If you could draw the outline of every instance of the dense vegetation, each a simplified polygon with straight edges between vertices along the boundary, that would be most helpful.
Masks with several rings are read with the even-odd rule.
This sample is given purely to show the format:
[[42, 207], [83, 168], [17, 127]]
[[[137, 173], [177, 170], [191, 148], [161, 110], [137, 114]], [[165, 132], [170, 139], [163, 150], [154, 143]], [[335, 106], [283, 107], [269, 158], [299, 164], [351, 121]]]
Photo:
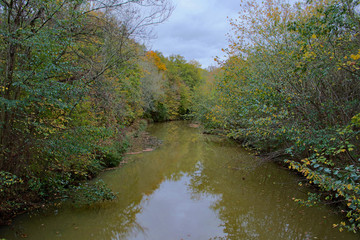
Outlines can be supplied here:
[[216, 81], [203, 88], [203, 100], [194, 106], [200, 119], [208, 128], [225, 130], [229, 136], [260, 152], [269, 153], [267, 157], [285, 159], [288, 167], [301, 173], [309, 183], [318, 188], [319, 193], [309, 193], [309, 200], [296, 200], [309, 206], [320, 201], [341, 202], [346, 208], [348, 222], [341, 222], [338, 226], [341, 232], [344, 228], [357, 232], [360, 227], [360, 187], [359, 183], [360, 169], [359, 152], [360, 122], [360, 31], [359, 0], [321, 0], [291, 5], [279, 0], [269, 0], [261, 4], [249, 1], [243, 4], [243, 9], [238, 18], [230, 21], [234, 31], [229, 48], [224, 50], [229, 56], [227, 60], [221, 63], [221, 68], [216, 71]]
[[0, 0], [0, 218], [3, 222], [10, 217], [46, 201], [71, 197], [79, 203], [91, 204], [99, 200], [115, 198], [102, 182], [87, 184], [82, 180], [91, 179], [103, 168], [117, 166], [128, 145], [125, 128], [141, 118], [162, 121], [193, 117], [202, 122], [206, 128], [222, 132], [270, 158], [283, 160], [289, 168], [302, 174], [306, 182], [317, 189], [306, 199], [295, 200], [308, 206], [323, 201], [342, 204], [346, 209], [347, 222], [341, 222], [337, 227], [357, 232], [360, 227], [360, 142], [360, 21], [358, 0], [321, 0], [291, 5], [279, 0], [268, 0], [261, 4], [256, 1], [246, 1], [238, 18], [231, 21], [234, 32], [230, 37], [230, 46], [223, 51], [229, 56], [225, 61], [218, 60], [221, 67], [204, 71], [196, 61], [187, 61], [180, 55], [165, 57], [159, 52], [149, 51], [140, 41], [149, 36], [149, 26], [160, 23], [169, 17], [173, 7], [166, 1], [108, 0], [97, 1], [85, 0], [39, 0], [35, 1], [17, 0]]
[[145, 117], [156, 121], [178, 119], [188, 113], [191, 104], [194, 88], [201, 80], [199, 63], [186, 61], [180, 56], [163, 57], [160, 53], [149, 51], [140, 42], [149, 35], [148, 26], [163, 22], [170, 14], [173, 8], [167, 1], [137, 0], [92, 1], [84, 0], [39, 0], [35, 1], [17, 0], [0, 0], [0, 185], [0, 219], [4, 221], [14, 215], [49, 200], [60, 199], [75, 195], [75, 200], [88, 204], [105, 199], [111, 199], [115, 196], [100, 182], [90, 185], [81, 180], [90, 179], [103, 168], [117, 166], [128, 144], [125, 134], [124, 128], [140, 118]]

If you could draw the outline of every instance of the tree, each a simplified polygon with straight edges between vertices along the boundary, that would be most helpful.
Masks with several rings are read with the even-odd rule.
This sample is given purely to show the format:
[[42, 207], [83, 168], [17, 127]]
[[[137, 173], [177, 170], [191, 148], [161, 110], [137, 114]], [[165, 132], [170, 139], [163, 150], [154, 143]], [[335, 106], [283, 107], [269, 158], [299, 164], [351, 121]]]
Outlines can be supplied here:
[[[120, 129], [143, 113], [136, 98], [140, 93], [138, 68], [136, 62], [142, 50], [138, 42], [149, 34], [149, 26], [163, 22], [171, 13], [172, 7], [168, 1], [136, 0], [115, 0], [93, 1], [79, 0], [50, 1], [0, 0], [0, 7], [0, 172], [8, 176], [16, 176], [24, 182], [18, 190], [13, 184], [9, 195], [1, 196], [2, 203], [14, 196], [20, 201], [19, 195], [30, 189], [42, 196], [52, 197], [54, 193], [60, 194], [77, 180], [84, 179], [96, 173], [109, 155], [113, 155], [122, 149], [119, 145], [121, 136]], [[107, 104], [109, 99], [112, 105]]]
[[307, 204], [322, 200], [330, 202], [335, 200], [346, 203], [348, 210], [347, 215], [349, 222], [340, 225], [341, 229], [346, 225], [349, 230], [357, 231], [360, 225], [359, 220], [358, 186], [359, 182], [359, 142], [358, 115], [360, 111], [359, 58], [359, 16], [357, 10], [359, 1], [309, 1], [292, 5], [276, 0], [268, 0], [261, 4], [254, 1], [246, 1], [243, 5], [243, 11], [238, 18], [230, 22], [234, 31], [229, 47], [225, 51], [229, 57], [221, 63], [222, 70], [218, 76], [214, 92], [215, 98], [210, 109], [202, 119], [211, 127], [222, 127], [229, 136], [238, 140], [259, 152], [267, 153], [270, 158], [283, 158], [291, 169], [297, 170], [322, 192], [317, 195], [311, 194], [307, 201], [298, 201]]

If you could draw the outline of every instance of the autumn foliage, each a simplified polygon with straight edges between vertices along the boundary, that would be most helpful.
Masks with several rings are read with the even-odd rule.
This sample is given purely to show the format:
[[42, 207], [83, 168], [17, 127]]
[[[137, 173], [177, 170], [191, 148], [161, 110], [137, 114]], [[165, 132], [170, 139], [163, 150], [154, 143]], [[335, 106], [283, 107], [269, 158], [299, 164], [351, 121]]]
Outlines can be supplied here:
[[[147, 49], [139, 43], [140, 37], [147, 37], [148, 26], [162, 22], [170, 15], [172, 8], [168, 1], [128, 1], [124, 0], [106, 1], [67, 0], [27, 1], [17, 0], [13, 1], [0, 1], [0, 200], [0, 224], [4, 223], [9, 217], [50, 200], [77, 197], [86, 204], [114, 198], [114, 194], [102, 183], [90, 184], [79, 184], [84, 180], [93, 178], [102, 168], [118, 166], [129, 143], [124, 129], [140, 118], [147, 118], [151, 121], [175, 119], [183, 118], [189, 111], [189, 103], [191, 99], [191, 91], [179, 69], [184, 66], [191, 67], [195, 72], [200, 71], [198, 66], [189, 63], [180, 56], [174, 58], [185, 60], [175, 65], [179, 68], [169, 70], [173, 61]], [[192, 84], [200, 80], [195, 73]], [[171, 71], [173, 80], [168, 77]]]
[[199, 117], [207, 127], [225, 131], [229, 137], [239, 140], [246, 146], [273, 159], [283, 160], [289, 168], [299, 172], [306, 178], [306, 183], [317, 188], [318, 192], [309, 194], [309, 198], [295, 200], [307, 206], [324, 201], [330, 203], [341, 203], [345, 208], [348, 221], [337, 225], [341, 231], [346, 228], [352, 231], [358, 231], [360, 227], [360, 154], [359, 150], [360, 124], [359, 120], [360, 106], [360, 53], [360, 33], [358, 1], [325, 0], [302, 3], [291, 5], [278, 0], [267, 0], [260, 4], [256, 1], [244, 1], [238, 18], [232, 19], [230, 23], [233, 29], [233, 34], [229, 35], [230, 41], [229, 47], [223, 51], [230, 57], [223, 61], [219, 60], [221, 67], [214, 87], [208, 97], [200, 103]]
[[155, 65], [158, 69], [160, 71], [166, 71], [167, 69], [166, 70], [166, 65], [162, 62], [160, 58], [157, 54], [156, 52], [152, 51], [148, 51], [146, 54], [147, 59], [155, 64]]

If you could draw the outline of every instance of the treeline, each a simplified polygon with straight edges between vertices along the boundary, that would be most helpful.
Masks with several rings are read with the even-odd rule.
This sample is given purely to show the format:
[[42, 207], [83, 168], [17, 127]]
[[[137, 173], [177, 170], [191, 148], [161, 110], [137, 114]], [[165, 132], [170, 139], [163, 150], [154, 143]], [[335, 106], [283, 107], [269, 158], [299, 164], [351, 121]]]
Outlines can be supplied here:
[[347, 220], [337, 225], [341, 231], [345, 228], [352, 231], [358, 231], [360, 227], [360, 153], [359, 149], [360, 145], [360, 31], [359, 1], [351, 0], [329, 0], [309, 1], [292, 5], [280, 0], [268, 0], [261, 4], [254, 1], [246, 1], [242, 6], [243, 12], [230, 22], [234, 31], [228, 48], [224, 50], [229, 56], [214, 73], [217, 79], [203, 87], [202, 97], [195, 107], [198, 117], [208, 128], [225, 130], [227, 135], [264, 154], [271, 158], [284, 159], [289, 168], [297, 171], [305, 177], [307, 183], [317, 187], [319, 191], [309, 194], [309, 198], [298, 201], [306, 205], [311, 205], [323, 201], [330, 203], [341, 203], [346, 209]]
[[115, 166], [119, 163], [128, 143], [124, 135], [124, 128], [138, 119], [143, 117], [158, 121], [178, 119], [189, 113], [195, 87], [201, 80], [201, 70], [198, 62], [188, 62], [181, 56], [164, 57], [161, 53], [149, 51], [140, 42], [149, 35], [149, 26], [162, 22], [171, 15], [172, 7], [167, 1], [137, 0], [94, 1], [88, 0], [38, 0], [34, 1], [16, 0], [12, 1], [0, 0], [0, 182], [0, 219], [4, 221], [15, 214], [45, 201], [74, 195], [86, 203], [90, 203], [103, 199], [110, 199], [115, 196], [100, 182], [91, 186], [80, 181], [91, 178], [103, 168]]

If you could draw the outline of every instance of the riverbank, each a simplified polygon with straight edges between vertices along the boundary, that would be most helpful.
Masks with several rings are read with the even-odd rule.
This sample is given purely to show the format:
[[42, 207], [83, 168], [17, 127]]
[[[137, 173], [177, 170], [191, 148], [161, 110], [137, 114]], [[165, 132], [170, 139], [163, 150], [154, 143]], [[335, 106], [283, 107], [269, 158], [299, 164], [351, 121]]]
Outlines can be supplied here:
[[[301, 153], [295, 153], [295, 148], [288, 147], [286, 150], [285, 145], [281, 148], [273, 148], [262, 139], [259, 139], [250, 141], [247, 136], [239, 137], [234, 137], [232, 130], [219, 129], [219, 128], [203, 130], [207, 134], [214, 134], [231, 138], [243, 147], [252, 152], [263, 161], [269, 161], [277, 163], [280, 166], [298, 177], [299, 179], [298, 186], [305, 186], [310, 189], [305, 197], [292, 199], [301, 206], [311, 207], [321, 205], [329, 205], [339, 214], [343, 217], [342, 221], [333, 224], [333, 228], [338, 228], [340, 232], [347, 230], [356, 233], [360, 227], [359, 220], [359, 189], [360, 171], [359, 164], [360, 158], [357, 162], [352, 155], [355, 148], [348, 140], [350, 137], [346, 134], [351, 133], [353, 138], [360, 133], [354, 131], [355, 125], [349, 125], [344, 131], [338, 131], [336, 138], [332, 138], [332, 140], [344, 138], [342, 145], [329, 148], [316, 146], [318, 139], [312, 139], [313, 146], [309, 147], [308, 151], [304, 143]], [[353, 157], [353, 162], [345, 161], [345, 157]], [[241, 132], [242, 128], [236, 131]], [[291, 144], [291, 141], [286, 144]]]
[[[73, 179], [71, 184], [68, 189], [64, 188], [63, 192], [46, 196], [42, 195], [40, 191], [33, 188], [28, 181], [20, 182], [20, 179], [10, 176], [0, 176], [5, 179], [4, 184], [8, 182], [13, 185], [10, 188], [3, 190], [2, 204], [0, 206], [0, 225], [11, 225], [13, 219], [18, 216], [23, 214], [57, 205], [63, 200], [71, 198], [75, 191], [72, 186], [89, 185], [87, 180], [91, 180], [97, 177], [100, 172], [123, 166], [126, 162], [126, 156], [146, 151], [151, 151], [157, 148], [162, 142], [149, 134], [146, 130], [148, 124], [147, 120], [139, 119], [127, 127], [122, 130], [121, 134], [123, 137], [121, 138], [123, 151], [121, 157], [105, 163], [101, 167], [94, 169], [86, 175], [86, 178], [78, 179]], [[98, 185], [100, 192], [102, 192], [104, 199], [100, 198], [94, 201], [101, 201], [108, 198], [111, 199], [111, 194], [104, 184]], [[76, 204], [82, 205], [81, 201], [86, 201], [86, 199], [77, 199]], [[90, 191], [94, 190], [89, 186], [85, 189]], [[77, 193], [82, 190], [77, 189]], [[84, 196], [84, 198], [91, 197], [90, 196]], [[64, 178], [64, 181], [69, 180]]]
[[153, 136], [152, 136], [145, 130], [148, 126], [148, 124], [145, 120], [141, 120], [136, 123], [136, 125], [134, 125], [130, 128], [128, 130], [126, 135], [129, 139], [130, 145], [125, 154], [125, 156], [128, 155], [132, 155], [139, 154], [143, 152], [147, 152], [155, 150], [160, 144], [161, 146], [161, 141]]

